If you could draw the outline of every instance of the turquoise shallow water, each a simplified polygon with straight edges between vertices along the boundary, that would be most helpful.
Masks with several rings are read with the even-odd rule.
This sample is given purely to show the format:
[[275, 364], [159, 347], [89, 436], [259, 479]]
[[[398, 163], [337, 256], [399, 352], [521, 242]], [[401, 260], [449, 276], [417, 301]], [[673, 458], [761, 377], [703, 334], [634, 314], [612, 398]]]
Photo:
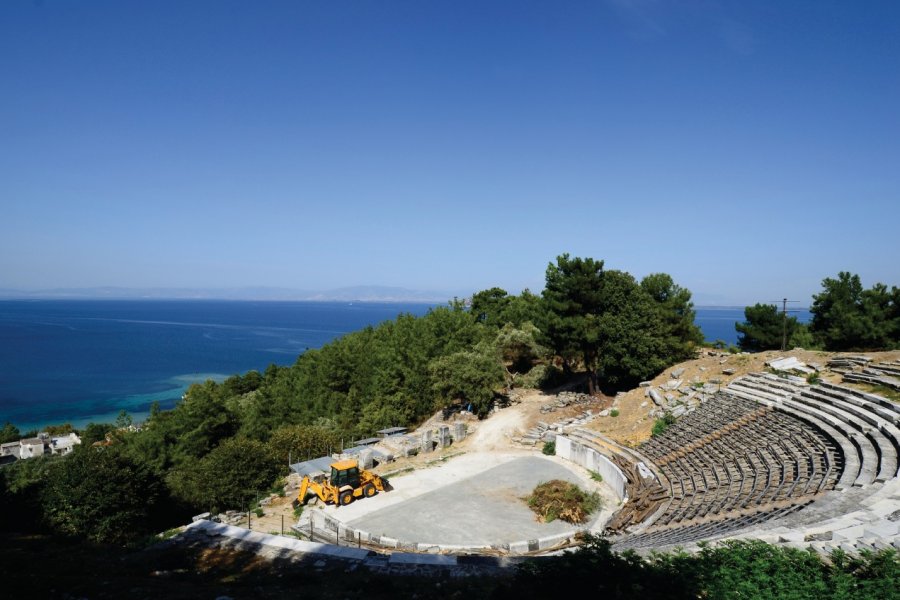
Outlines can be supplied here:
[[253, 369], [263, 370], [270, 364], [289, 365], [307, 348], [318, 348], [340, 335], [396, 317], [400, 313], [424, 314], [430, 307], [420, 304], [292, 302], [174, 301], [0, 301], [0, 423], [9, 420], [24, 430], [62, 421], [79, 426], [91, 421], [113, 420], [123, 407], [139, 419], [146, 415], [152, 403], [158, 401], [164, 409], [174, 406], [191, 383], [209, 378], [218, 379]]

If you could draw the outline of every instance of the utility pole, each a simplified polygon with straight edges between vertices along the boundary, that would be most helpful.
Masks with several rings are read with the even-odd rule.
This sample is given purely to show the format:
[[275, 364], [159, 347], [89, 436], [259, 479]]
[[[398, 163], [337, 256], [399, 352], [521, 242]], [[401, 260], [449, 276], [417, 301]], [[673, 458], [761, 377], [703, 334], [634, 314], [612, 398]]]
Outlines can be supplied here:
[[786, 349], [787, 341], [786, 314], [786, 310], [787, 298], [783, 298], [783, 309], [782, 313], [783, 319], [783, 337], [782, 341], [781, 350], [783, 353]]
[[800, 302], [795, 300], [791, 300], [784, 298], [780, 301], [782, 304], [782, 339], [781, 350], [782, 352], [786, 351], [787, 343], [787, 303]]

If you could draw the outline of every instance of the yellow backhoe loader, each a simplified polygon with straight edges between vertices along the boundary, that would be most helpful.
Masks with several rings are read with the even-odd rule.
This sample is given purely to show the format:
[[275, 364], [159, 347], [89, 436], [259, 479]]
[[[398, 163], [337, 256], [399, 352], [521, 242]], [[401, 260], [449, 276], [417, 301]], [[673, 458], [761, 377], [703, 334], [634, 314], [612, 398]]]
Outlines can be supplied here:
[[331, 474], [328, 479], [323, 475], [312, 479], [308, 476], [304, 477], [301, 483], [297, 499], [300, 504], [305, 504], [309, 493], [314, 494], [325, 503], [343, 505], [349, 505], [355, 498], [366, 497], [371, 497], [386, 489], [386, 482], [379, 476], [366, 470], [360, 469], [356, 460], [351, 459], [336, 462], [331, 464]]

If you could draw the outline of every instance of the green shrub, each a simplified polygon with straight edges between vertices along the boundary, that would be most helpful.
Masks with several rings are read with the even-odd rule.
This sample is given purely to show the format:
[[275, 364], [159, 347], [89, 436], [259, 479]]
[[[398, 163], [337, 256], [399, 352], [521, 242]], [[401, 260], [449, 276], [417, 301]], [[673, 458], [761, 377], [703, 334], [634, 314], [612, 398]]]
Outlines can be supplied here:
[[595, 471], [589, 470], [589, 472], [591, 479], [597, 482], [603, 482], [603, 476], [599, 473]]
[[560, 480], [552, 480], [548, 482], [539, 484], [526, 500], [530, 508], [545, 522], [551, 522], [558, 519], [575, 524], [583, 523], [587, 521], [590, 514], [602, 506], [602, 501], [599, 495], [595, 492], [588, 493], [572, 483]]
[[610, 417], [617, 417], [620, 415], [620, 411], [617, 409], [612, 409], [609, 414], [610, 414]]
[[542, 450], [542, 453], [546, 455], [555, 455], [555, 441], [549, 441], [544, 443]]
[[668, 427], [676, 422], [676, 418], [670, 413], [666, 413], [662, 418], [658, 418], [654, 423], [651, 434], [654, 437], [662, 435], [668, 428]]

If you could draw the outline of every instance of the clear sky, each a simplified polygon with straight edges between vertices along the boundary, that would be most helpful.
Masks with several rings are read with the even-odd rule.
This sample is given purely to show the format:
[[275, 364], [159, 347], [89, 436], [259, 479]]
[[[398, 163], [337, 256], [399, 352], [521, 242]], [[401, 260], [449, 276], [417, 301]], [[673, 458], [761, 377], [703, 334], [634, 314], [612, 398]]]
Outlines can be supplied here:
[[0, 288], [115, 286], [213, 287], [270, 286], [311, 289], [370, 284], [457, 291], [491, 287], [542, 289], [546, 264], [562, 253], [599, 258], [638, 277], [663, 270], [694, 292], [698, 303], [737, 303], [811, 297], [823, 279], [845, 269], [860, 274], [865, 285], [900, 282], [900, 2], [615, 0], [590, 2], [458, 1], [224, 2], [2, 0], [0, 9]]

